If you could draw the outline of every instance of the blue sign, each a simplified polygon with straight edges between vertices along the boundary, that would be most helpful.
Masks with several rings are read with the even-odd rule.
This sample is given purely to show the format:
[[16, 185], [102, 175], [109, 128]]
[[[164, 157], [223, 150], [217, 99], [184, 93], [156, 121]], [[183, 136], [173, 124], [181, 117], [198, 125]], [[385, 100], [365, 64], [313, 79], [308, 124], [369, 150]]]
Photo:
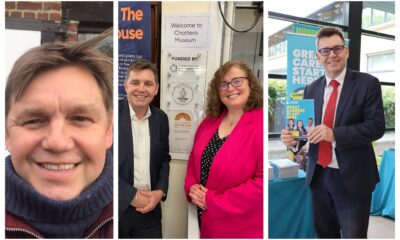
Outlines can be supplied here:
[[125, 78], [126, 72], [130, 64], [136, 59], [146, 59], [151, 60], [151, 11], [150, 2], [120, 2], [119, 3], [118, 16], [119, 20], [118, 39], [119, 46], [118, 51], [118, 87], [119, 99], [120, 99], [126, 96], [123, 83]]
[[[324, 71], [323, 67], [316, 58], [317, 49], [316, 48], [316, 34], [320, 28], [318, 27], [301, 24], [293, 24], [292, 29], [294, 33], [287, 33], [287, 89], [286, 100], [299, 100], [303, 99], [304, 90], [305, 86], [320, 77], [324, 75]], [[348, 47], [349, 40], [345, 38], [345, 43]]]
[[287, 91], [286, 100], [299, 100], [303, 99], [304, 90], [305, 86], [321, 76], [324, 75], [324, 70], [322, 65], [318, 61], [316, 57], [316, 37], [314, 36], [294, 34], [288, 33], [287, 36]]

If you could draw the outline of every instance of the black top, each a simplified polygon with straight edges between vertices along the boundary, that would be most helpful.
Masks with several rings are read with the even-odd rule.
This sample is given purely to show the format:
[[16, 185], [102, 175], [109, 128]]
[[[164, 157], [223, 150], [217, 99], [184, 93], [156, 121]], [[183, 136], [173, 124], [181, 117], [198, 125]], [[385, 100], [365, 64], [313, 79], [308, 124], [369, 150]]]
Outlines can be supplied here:
[[[205, 149], [202, 154], [201, 161], [200, 183], [201, 185], [205, 186], [207, 182], [212, 162], [216, 154], [222, 146], [223, 144], [226, 140], [229, 135], [224, 137], [225, 138], [220, 139], [218, 133], [218, 128], [207, 145]], [[203, 211], [201, 208], [197, 207], [199, 224], [200, 226], [201, 215]]]

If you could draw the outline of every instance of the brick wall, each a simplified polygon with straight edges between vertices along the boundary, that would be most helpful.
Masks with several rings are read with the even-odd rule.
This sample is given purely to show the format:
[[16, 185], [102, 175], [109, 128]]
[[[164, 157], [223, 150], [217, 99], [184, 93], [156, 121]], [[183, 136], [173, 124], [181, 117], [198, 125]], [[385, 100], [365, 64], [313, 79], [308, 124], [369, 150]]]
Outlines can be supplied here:
[[44, 2], [12, 1], [7, 1], [5, 4], [5, 16], [8, 17], [15, 18], [32, 19], [52, 21], [57, 23], [61, 22], [61, 1], [55, 2]]
[[78, 28], [79, 22], [77, 21], [72, 21], [72, 20], [68, 22], [67, 33], [67, 41], [70, 42], [77, 42], [78, 40]]
[[[61, 23], [62, 9], [61, 5], [61, 1], [49, 1], [43, 2], [33, 1], [31, 2], [27, 1], [5, 1], [5, 17], [38, 20], [50, 21], [59, 24]], [[79, 21], [68, 21], [67, 32], [65, 35], [61, 34], [55, 34], [55, 41], [58, 42], [62, 41], [69, 42], [77, 42], [78, 38], [78, 29]]]

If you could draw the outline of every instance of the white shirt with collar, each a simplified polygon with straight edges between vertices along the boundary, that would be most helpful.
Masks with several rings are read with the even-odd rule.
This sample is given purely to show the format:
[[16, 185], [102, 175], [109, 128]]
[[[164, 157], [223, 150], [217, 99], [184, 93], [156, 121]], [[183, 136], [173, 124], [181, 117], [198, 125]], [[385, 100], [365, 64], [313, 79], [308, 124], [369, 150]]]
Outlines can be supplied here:
[[139, 120], [136, 115], [132, 107], [129, 105], [130, 112], [133, 144], [134, 156], [133, 155], [134, 167], [133, 171], [134, 175], [134, 187], [139, 190], [151, 191], [150, 165], [150, 141], [149, 118], [151, 115], [151, 111], [149, 107], [144, 118]]
[[[326, 83], [324, 91], [323, 112], [322, 111], [321, 125], [323, 122], [326, 107], [333, 89], [333, 87], [329, 84], [332, 79], [325, 75]], [[337, 108], [344, 82], [347, 67], [345, 67], [341, 73], [333, 80], [335, 80], [339, 82], [337, 99], [333, 123], [335, 123], [336, 113]], [[336, 147], [336, 141], [332, 142], [332, 160], [330, 164], [327, 167], [338, 169], [339, 169], [339, 166], [337, 160], [335, 151], [334, 151]]]

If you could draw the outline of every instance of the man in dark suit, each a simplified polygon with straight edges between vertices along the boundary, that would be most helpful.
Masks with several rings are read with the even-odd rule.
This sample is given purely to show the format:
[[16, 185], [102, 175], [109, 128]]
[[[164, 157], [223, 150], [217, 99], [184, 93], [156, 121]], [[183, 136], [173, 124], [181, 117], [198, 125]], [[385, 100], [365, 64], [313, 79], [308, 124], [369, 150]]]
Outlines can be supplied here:
[[171, 158], [169, 152], [169, 127], [167, 115], [161, 110], [149, 105], [158, 91], [157, 71], [155, 66], [146, 60], [136, 60], [129, 68], [124, 82], [124, 86], [128, 97], [119, 102], [119, 217], [119, 238], [162, 238], [161, 223], [161, 208], [160, 201], [165, 200], [168, 188], [169, 172], [169, 162]]
[[[349, 50], [346, 46], [342, 33], [337, 29], [329, 27], [320, 30], [317, 34], [317, 58], [325, 70], [325, 76], [321, 77], [306, 87], [304, 93], [304, 99], [314, 99], [315, 109], [315, 127], [307, 135], [310, 143], [308, 155], [309, 159], [307, 170], [306, 183], [311, 189], [314, 218], [318, 238], [367, 238], [371, 195], [379, 178], [372, 142], [383, 136], [385, 129], [384, 115], [380, 84], [377, 78], [367, 74], [349, 70], [346, 66]], [[282, 129], [281, 136], [284, 145], [295, 147], [297, 143], [286, 131]]]

